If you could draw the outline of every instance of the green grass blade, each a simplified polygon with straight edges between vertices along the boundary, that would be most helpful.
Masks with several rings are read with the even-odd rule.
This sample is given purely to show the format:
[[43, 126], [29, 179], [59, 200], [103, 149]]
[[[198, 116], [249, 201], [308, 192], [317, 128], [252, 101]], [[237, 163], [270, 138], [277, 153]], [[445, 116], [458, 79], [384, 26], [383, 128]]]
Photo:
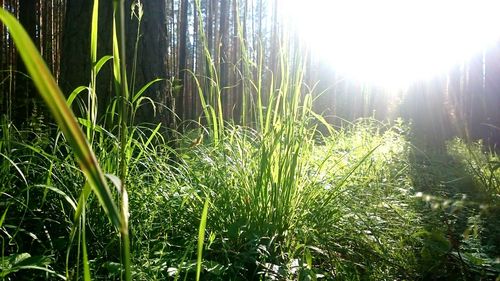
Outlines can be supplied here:
[[91, 31], [91, 59], [93, 66], [97, 60], [97, 45], [98, 25], [99, 5], [99, 0], [94, 0], [92, 16]]
[[5, 158], [15, 169], [18, 172], [22, 179], [25, 184], [28, 185], [27, 179], [26, 178], [24, 174], [15, 162], [12, 160], [6, 155], [2, 153], [0, 153], [1, 158]]
[[143, 155], [147, 148], [153, 140], [158, 133], [160, 128], [161, 128], [161, 123], [159, 123], [153, 131], [152, 131], [150, 136], [149, 137], [143, 145], [141, 150], [140, 150], [138, 155], [135, 158], [134, 164], [141, 160], [142, 155]]
[[89, 185], [85, 184], [78, 201], [73, 218], [73, 222], [74, 222], [70, 231], [68, 247], [66, 253], [66, 276], [69, 277], [69, 265], [71, 249], [74, 240], [78, 229], [80, 225], [80, 221], [84, 209], [84, 205], [86, 204], [89, 194], [90, 196], [91, 189]]
[[86, 229], [85, 204], [87, 203], [84, 203], [81, 221], [82, 246], [83, 266], [84, 272], [83, 270], [84, 281], [91, 281], [91, 277], [90, 270], [88, 255], [87, 248], [86, 233]]
[[29, 36], [15, 17], [3, 9], [0, 9], [0, 20], [7, 26], [19, 52], [21, 57], [25, 64], [28, 72], [31, 76], [35, 85], [57, 123], [70, 143], [78, 162], [90, 185], [97, 196], [101, 205], [109, 217], [113, 225], [120, 229], [122, 225], [121, 217], [106, 183], [105, 178], [97, 161], [96, 158], [79, 126], [71, 109], [67, 106], [66, 101], [49, 70]]
[[76, 211], [77, 207], [75, 201], [69, 196], [61, 190], [55, 187], [48, 185], [36, 185], [36, 187], [39, 187], [44, 189], [48, 191], [51, 191], [62, 196], [67, 203]]
[[0, 228], [1, 228], [5, 220], [6, 216], [7, 213], [10, 206], [11, 205], [8, 205], [5, 210], [1, 218], [0, 219]]
[[70, 106], [71, 106], [75, 99], [82, 91], [86, 90], [90, 91], [90, 88], [85, 86], [80, 86], [73, 90], [73, 91], [69, 96], [67, 100], [67, 105]]
[[95, 62], [95, 66], [94, 67], [95, 71], [95, 75], [97, 76], [101, 69], [104, 65], [107, 62], [113, 58], [113, 56], [109, 55], [102, 57], [99, 61]]
[[209, 203], [209, 199], [207, 196], [207, 198], [204, 205], [200, 222], [198, 237], [197, 259], [196, 281], [200, 280], [202, 261], [202, 255], [204, 242], [205, 232], [206, 225], [208, 212]]
[[120, 149], [119, 166], [119, 177], [121, 181], [120, 191], [121, 195], [120, 216], [121, 214], [121, 228], [120, 228], [122, 247], [122, 262], [124, 269], [123, 278], [128, 281], [132, 280], [130, 249], [130, 245], [128, 225], [129, 210], [128, 209], [128, 194], [126, 188], [126, 182], [128, 170], [127, 156], [129, 135], [128, 131], [129, 113], [129, 94], [127, 80], [125, 46], [125, 23], [124, 0], [113, 0], [113, 54], [115, 58], [120, 57], [115, 61], [113, 70], [115, 79], [115, 89], [120, 99], [120, 106], [121, 108], [119, 130]]
[[139, 99], [137, 98], [141, 97], [144, 92], [153, 84], [157, 82], [165, 80], [166, 79], [157, 78], [149, 82], [144, 86], [134, 95], [132, 99], [132, 103], [134, 103]]

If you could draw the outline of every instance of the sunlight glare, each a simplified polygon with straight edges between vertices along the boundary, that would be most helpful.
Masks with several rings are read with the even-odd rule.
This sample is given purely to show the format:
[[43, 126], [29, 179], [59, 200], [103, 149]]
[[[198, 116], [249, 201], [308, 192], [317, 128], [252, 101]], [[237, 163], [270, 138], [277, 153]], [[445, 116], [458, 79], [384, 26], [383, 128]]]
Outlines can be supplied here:
[[283, 10], [293, 27], [298, 29], [302, 37], [317, 56], [327, 61], [338, 71], [350, 78], [381, 85], [405, 85], [413, 81], [428, 78], [445, 72], [451, 67], [497, 42], [500, 34], [500, 18], [497, 13], [500, 9], [500, 0], [421, 0], [417, 1], [403, 0], [312, 0], [308, 1], [294, 0], [287, 0]]

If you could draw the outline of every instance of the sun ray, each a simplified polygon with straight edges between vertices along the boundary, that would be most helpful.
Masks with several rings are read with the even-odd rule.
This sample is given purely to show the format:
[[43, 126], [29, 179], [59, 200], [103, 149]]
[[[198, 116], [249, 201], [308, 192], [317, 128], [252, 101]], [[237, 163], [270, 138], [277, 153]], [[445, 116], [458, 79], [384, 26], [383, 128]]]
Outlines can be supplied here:
[[329, 61], [333, 68], [347, 77], [365, 82], [386, 86], [402, 86], [417, 80], [426, 79], [445, 72], [451, 67], [482, 51], [489, 46], [495, 44], [500, 36], [500, 18], [496, 13], [500, 8], [500, 1], [490, 0], [440, 0], [421, 0], [417, 1], [387, 0], [372, 1], [368, 0], [309, 0], [306, 5], [301, 0], [287, 0], [287, 4], [283, 11], [285, 15], [318, 56]]

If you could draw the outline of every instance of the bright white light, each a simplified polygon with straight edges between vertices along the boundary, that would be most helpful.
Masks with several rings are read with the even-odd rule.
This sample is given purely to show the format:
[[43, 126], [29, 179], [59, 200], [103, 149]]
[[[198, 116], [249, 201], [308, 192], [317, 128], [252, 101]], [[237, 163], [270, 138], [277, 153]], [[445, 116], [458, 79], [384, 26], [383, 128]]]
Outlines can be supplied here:
[[284, 0], [282, 7], [285, 15], [298, 30], [316, 54], [329, 61], [334, 68], [351, 78], [382, 85], [404, 85], [412, 81], [428, 78], [444, 72], [451, 67], [495, 43], [500, 37], [500, 0], [307, 0]]

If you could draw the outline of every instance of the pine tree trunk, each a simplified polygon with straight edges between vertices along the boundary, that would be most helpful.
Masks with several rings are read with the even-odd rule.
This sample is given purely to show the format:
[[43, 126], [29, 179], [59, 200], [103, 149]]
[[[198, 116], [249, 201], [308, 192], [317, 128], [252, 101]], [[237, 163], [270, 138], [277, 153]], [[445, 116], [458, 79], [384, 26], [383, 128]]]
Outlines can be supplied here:
[[[167, 13], [166, 1], [162, 0], [148, 0], [143, 2], [144, 14], [141, 25], [141, 37], [139, 43], [137, 62], [137, 72], [136, 81], [137, 89], [141, 88], [150, 81], [156, 78], [170, 79], [169, 71], [168, 58], [168, 46], [167, 27], [166, 23]], [[168, 83], [164, 82], [160, 82], [152, 85], [144, 94], [162, 105], [156, 107], [157, 111], [157, 115], [153, 117], [153, 108], [149, 105], [142, 106], [139, 111], [136, 120], [139, 122], [152, 122], [156, 123], [161, 122], [166, 127], [173, 128], [173, 115], [170, 110], [172, 107], [172, 99], [171, 90]], [[133, 32], [136, 28], [134, 23], [134, 27], [128, 27], [128, 41], [135, 41], [135, 35]], [[128, 51], [128, 57], [132, 56], [133, 51], [130, 47]]]
[[187, 49], [188, 15], [188, 0], [181, 0], [180, 5], [179, 32], [178, 59], [178, 76], [180, 89], [176, 93], [175, 101], [176, 106], [175, 110], [178, 116], [182, 121], [184, 118], [184, 109], [186, 81], [186, 76], [185, 72], [187, 65], [186, 61]]
[[[16, 55], [16, 61], [15, 88], [14, 94], [12, 97], [12, 120], [17, 127], [28, 122], [33, 112], [37, 94], [29, 77], [24, 63], [19, 55]], [[19, 21], [24, 27], [28, 34], [39, 48], [36, 31], [37, 27], [37, 0], [24, 0], [19, 2]]]
[[[88, 86], [90, 82], [91, 70], [90, 45], [91, 31], [91, 25], [93, 1], [81, 0], [67, 1], [62, 40], [61, 55], [61, 73], [59, 83], [62, 90], [65, 95], [69, 95], [74, 89], [80, 86]], [[112, 5], [111, 1], [99, 1], [99, 16], [97, 56], [98, 61], [103, 56], [112, 54]], [[110, 99], [113, 95], [112, 78], [112, 69], [111, 64], [109, 61], [101, 70], [97, 78], [97, 88], [96, 92], [98, 100], [98, 110], [99, 114], [103, 114], [109, 104]]]

